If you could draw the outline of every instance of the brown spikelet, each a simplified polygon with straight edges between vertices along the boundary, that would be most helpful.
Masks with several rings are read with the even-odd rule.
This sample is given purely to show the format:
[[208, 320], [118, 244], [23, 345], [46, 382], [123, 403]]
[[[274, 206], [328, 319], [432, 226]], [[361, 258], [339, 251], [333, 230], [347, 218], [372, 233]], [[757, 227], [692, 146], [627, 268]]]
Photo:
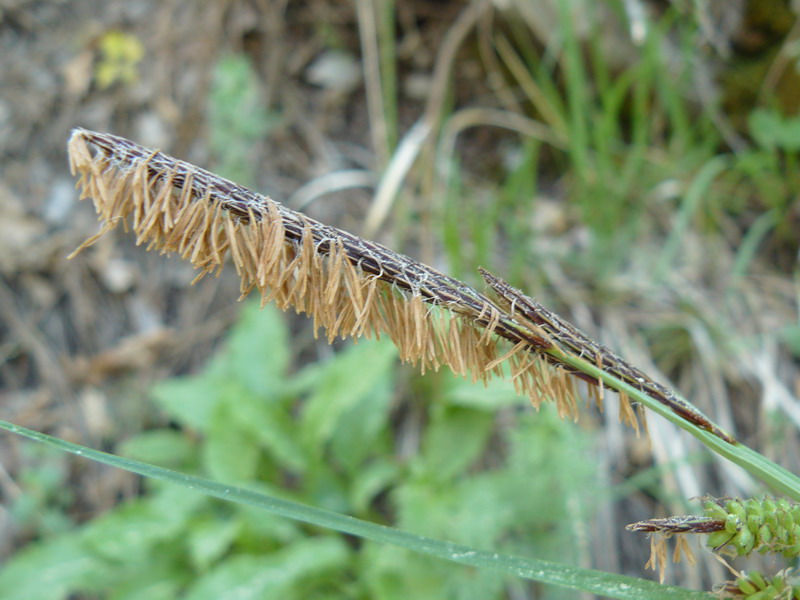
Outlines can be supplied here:
[[627, 531], [647, 533], [650, 537], [651, 553], [645, 568], [651, 568], [659, 571], [660, 580], [663, 584], [667, 558], [667, 544], [669, 539], [674, 538], [676, 542], [672, 556], [672, 563], [678, 563], [684, 555], [690, 564], [696, 564], [696, 560], [686, 538], [686, 534], [708, 534], [724, 530], [725, 524], [724, 520], [702, 516], [689, 515], [650, 519], [633, 523], [626, 526]]
[[[77, 253], [120, 224], [134, 232], [138, 244], [163, 253], [177, 253], [200, 270], [197, 278], [220, 271], [228, 255], [241, 279], [241, 296], [258, 289], [263, 303], [275, 302], [283, 311], [291, 307], [312, 317], [316, 328], [324, 328], [327, 338], [389, 335], [397, 346], [401, 360], [418, 364], [422, 370], [437, 370], [443, 363], [459, 374], [470, 372], [475, 380], [484, 380], [501, 370], [501, 357], [513, 349], [533, 366], [544, 360], [540, 352], [552, 343], [519, 325], [479, 292], [433, 269], [379, 245], [318, 222], [207, 171], [119, 137], [78, 129], [73, 132], [69, 144], [71, 170], [80, 176], [81, 198], [92, 197], [102, 225], [101, 231], [79, 247]], [[564, 379], [537, 368], [518, 373], [521, 390], [532, 394], [542, 389], [541, 378]]]
[[[311, 315], [316, 332], [322, 327], [329, 341], [341, 337], [379, 337], [387, 334], [397, 346], [401, 360], [419, 365], [423, 372], [445, 365], [458, 374], [470, 373], [474, 381], [509, 371], [517, 391], [530, 397], [537, 408], [544, 399], [555, 401], [560, 416], [577, 419], [575, 376], [589, 383], [591, 397], [602, 406], [603, 380], [578, 370], [562, 357], [566, 354], [586, 359], [592, 365], [660, 402], [689, 421], [733, 443], [733, 439], [713, 425], [693, 407], [554, 314], [488, 272], [480, 272], [497, 297], [496, 302], [463, 283], [381, 245], [318, 222], [279, 203], [193, 165], [116, 136], [77, 129], [72, 132], [68, 147], [72, 172], [79, 175], [81, 198], [92, 198], [102, 226], [99, 232], [81, 245], [73, 255], [119, 225], [134, 232], [138, 244], [163, 253], [176, 253], [200, 270], [196, 279], [219, 271], [229, 256], [241, 280], [241, 297], [257, 289], [262, 301]], [[606, 383], [621, 394], [624, 419], [639, 428], [622, 388]]]
[[[600, 388], [593, 396], [601, 408], [604, 384], [620, 393], [622, 420], [638, 429], [638, 425], [627, 398], [626, 386], [636, 389], [663, 405], [686, 420], [732, 444], [736, 442], [732, 436], [715, 425], [704, 415], [670, 389], [654, 381], [644, 373], [621, 358], [606, 347], [600, 344], [554, 313], [502, 280], [483, 269], [479, 269], [482, 276], [499, 298], [499, 303], [520, 323], [566, 353], [585, 360], [613, 376], [625, 385], [609, 383], [564, 364], [565, 369], [577, 377]], [[559, 362], [555, 352], [548, 351], [544, 357], [551, 362]]]

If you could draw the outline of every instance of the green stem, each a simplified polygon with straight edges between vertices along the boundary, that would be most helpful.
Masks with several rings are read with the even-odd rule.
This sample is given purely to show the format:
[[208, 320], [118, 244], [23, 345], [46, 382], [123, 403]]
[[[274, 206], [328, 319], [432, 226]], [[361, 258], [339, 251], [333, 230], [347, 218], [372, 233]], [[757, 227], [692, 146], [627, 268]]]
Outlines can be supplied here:
[[765, 457], [739, 442], [732, 444], [686, 420], [661, 403], [622, 380], [617, 378], [591, 363], [581, 358], [573, 356], [555, 347], [546, 351], [562, 362], [604, 382], [607, 386], [624, 391], [630, 398], [644, 405], [690, 433], [713, 451], [741, 467], [771, 487], [800, 502], [800, 479], [797, 475], [774, 463]]

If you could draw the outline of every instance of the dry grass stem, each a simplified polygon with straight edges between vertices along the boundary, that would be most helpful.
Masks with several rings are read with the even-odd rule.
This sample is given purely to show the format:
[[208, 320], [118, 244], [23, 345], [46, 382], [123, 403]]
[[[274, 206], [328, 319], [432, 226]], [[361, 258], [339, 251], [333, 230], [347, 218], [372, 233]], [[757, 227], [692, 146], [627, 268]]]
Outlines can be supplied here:
[[[463, 283], [381, 245], [324, 224], [200, 168], [117, 136], [75, 129], [68, 144], [72, 172], [80, 175], [81, 198], [91, 197], [103, 226], [100, 232], [82, 244], [78, 252], [121, 223], [134, 231], [138, 243], [165, 253], [177, 253], [200, 270], [199, 277], [220, 271], [228, 254], [241, 278], [241, 297], [256, 289], [261, 295], [262, 304], [272, 301], [285, 310], [291, 307], [312, 316], [316, 329], [325, 328], [327, 338], [389, 335], [397, 346], [402, 360], [420, 365], [422, 372], [445, 365], [458, 374], [485, 381], [494, 374], [503, 374], [505, 364], [518, 392], [528, 396], [537, 408], [543, 400], [555, 401], [562, 417], [578, 418], [574, 375], [590, 384], [590, 397], [602, 407], [603, 383], [562, 360], [565, 354], [583, 359], [650, 396], [688, 420], [731, 441], [694, 408], [553, 313], [483, 269], [481, 274], [497, 296], [496, 302]], [[623, 389], [620, 394], [625, 422], [638, 426]]]

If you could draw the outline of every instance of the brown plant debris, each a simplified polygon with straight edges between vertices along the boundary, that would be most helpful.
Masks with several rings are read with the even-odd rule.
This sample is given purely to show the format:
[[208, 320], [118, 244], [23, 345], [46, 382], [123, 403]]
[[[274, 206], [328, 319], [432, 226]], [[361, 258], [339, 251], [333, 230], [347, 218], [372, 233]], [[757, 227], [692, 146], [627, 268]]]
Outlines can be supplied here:
[[[138, 243], [165, 253], [177, 253], [200, 270], [198, 277], [219, 272], [228, 253], [241, 279], [241, 297], [257, 288], [263, 304], [273, 301], [284, 311], [290, 307], [313, 317], [315, 328], [324, 327], [328, 338], [388, 335], [398, 347], [401, 360], [420, 365], [422, 372], [446, 365], [459, 375], [471, 373], [473, 380], [487, 380], [507, 363], [517, 391], [528, 396], [537, 408], [543, 400], [555, 401], [561, 416], [578, 418], [573, 375], [587, 381], [593, 399], [602, 407], [603, 382], [564, 361], [564, 356], [578, 357], [641, 391], [694, 424], [734, 444], [734, 440], [670, 390], [657, 383], [553, 313], [483, 269], [480, 273], [499, 298], [495, 302], [463, 283], [381, 245], [321, 223], [203, 169], [113, 135], [75, 129], [68, 144], [72, 173], [80, 175], [81, 198], [92, 198], [103, 228], [80, 246], [75, 254], [121, 223], [136, 234]], [[618, 389], [622, 403], [627, 406], [626, 389]], [[637, 423], [629, 407], [624, 412], [632, 424]]]

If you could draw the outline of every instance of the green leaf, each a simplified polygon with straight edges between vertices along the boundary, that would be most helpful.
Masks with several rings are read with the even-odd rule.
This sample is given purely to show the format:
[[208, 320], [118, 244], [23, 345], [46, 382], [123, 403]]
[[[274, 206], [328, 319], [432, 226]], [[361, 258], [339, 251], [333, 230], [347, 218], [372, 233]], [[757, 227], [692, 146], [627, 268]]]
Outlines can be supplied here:
[[[256, 438], [252, 432], [237, 426], [234, 414], [236, 410], [236, 403], [231, 401], [220, 405], [214, 413], [208, 428], [207, 440], [203, 447], [203, 464], [208, 473], [218, 481], [245, 482], [255, 479], [260, 453]], [[232, 398], [244, 398], [249, 394], [244, 388], [231, 381], [222, 392]]]
[[391, 379], [391, 366], [394, 362], [396, 351], [393, 345], [386, 342], [363, 341], [348, 348], [327, 365], [317, 381], [312, 394], [306, 403], [303, 411], [301, 423], [301, 437], [308, 451], [317, 451], [331, 440], [341, 420], [350, 410], [364, 399], [372, 395], [378, 386], [386, 386]]
[[248, 394], [243, 394], [233, 402], [234, 406], [230, 413], [230, 419], [240, 430], [248, 432], [279, 466], [297, 474], [305, 473], [307, 466], [307, 458], [297, 438], [297, 424], [287, 409], [281, 404], [264, 400]]
[[97, 557], [93, 556], [84, 549], [75, 535], [67, 534], [49, 542], [32, 544], [16, 554], [9, 561], [0, 571], [0, 596], [4, 600], [62, 600], [85, 586], [98, 571], [101, 565]]
[[[361, 553], [363, 580], [368, 592], [368, 597], [384, 600], [406, 600], [410, 598], [446, 598], [446, 583], [442, 576], [444, 570], [435, 567], [441, 567], [441, 563], [433, 563], [424, 556], [417, 555], [403, 548], [387, 547], [383, 544], [367, 543]], [[471, 569], [451, 569], [456, 576], [475, 572]]]
[[256, 173], [254, 146], [263, 142], [278, 119], [277, 115], [270, 113], [263, 101], [258, 75], [245, 54], [229, 54], [221, 57], [214, 67], [213, 79], [208, 100], [208, 124], [209, 144], [216, 161], [215, 167], [224, 177], [251, 187]]
[[800, 150], [800, 118], [794, 117], [785, 117], [774, 109], [757, 108], [750, 114], [748, 126], [751, 134], [762, 147], [769, 149], [777, 148], [789, 151], [795, 151]]
[[[134, 564], [128, 563], [117, 564], [105, 563], [94, 576], [94, 581], [82, 590], [90, 597], [102, 597], [111, 600], [169, 600], [180, 597], [180, 593], [187, 585], [192, 577], [183, 563], [174, 556], [165, 554], [165, 547], [160, 546], [146, 562]], [[157, 557], [156, 561], [151, 559]]]
[[133, 500], [121, 505], [114, 510], [92, 521], [82, 532], [81, 539], [92, 551], [106, 560], [122, 563], [148, 563], [157, 544], [178, 538], [183, 531], [190, 516], [205, 500], [180, 488], [162, 486], [156, 493], [146, 498]]
[[344, 567], [347, 563], [349, 551], [341, 538], [330, 537], [318, 537], [296, 542], [284, 550], [265, 556], [242, 555], [233, 557], [225, 561], [197, 582], [186, 595], [187, 600], [203, 600], [212, 598], [216, 600], [252, 600], [286, 599], [291, 588], [306, 579], [332, 570]]
[[423, 445], [423, 458], [416, 464], [425, 468], [425, 473], [439, 482], [443, 483], [464, 471], [482, 452], [488, 439], [493, 423], [493, 418], [484, 412], [466, 409], [442, 407], [435, 415], [433, 421], [426, 430]]
[[[394, 503], [397, 507], [397, 521], [400, 527], [416, 532], [425, 531], [431, 535], [459, 539], [485, 529], [480, 523], [471, 523], [471, 513], [464, 518], [464, 499], [454, 485], [439, 486], [437, 480], [416, 480], [403, 485], [393, 495]], [[481, 546], [489, 546], [493, 542], [491, 538], [481, 540]]]
[[154, 401], [165, 410], [173, 418], [182, 424], [203, 432], [207, 430], [213, 413], [220, 401], [218, 387], [214, 381], [207, 376], [188, 376], [169, 379], [156, 384], [151, 393]]
[[120, 444], [120, 453], [129, 457], [146, 462], [154, 463], [172, 467], [186, 465], [191, 459], [195, 453], [195, 448], [186, 435], [178, 431], [165, 429], [142, 432]]
[[350, 502], [355, 512], [360, 513], [366, 511], [375, 496], [388, 487], [397, 479], [401, 472], [399, 465], [395, 461], [385, 458], [377, 458], [361, 468], [355, 475], [350, 487]]
[[[265, 540], [271, 540], [281, 545], [286, 545], [304, 535], [297, 523], [280, 517], [274, 514], [266, 512], [259, 507], [251, 505], [241, 504], [236, 507], [236, 518], [240, 523], [237, 545], [246, 550], [250, 549], [254, 552], [263, 551]], [[247, 485], [251, 490], [266, 495], [271, 495], [288, 499], [285, 491], [259, 482], [252, 482]]]
[[172, 520], [154, 510], [150, 502], [145, 499], [126, 503], [96, 520], [84, 531], [83, 540], [91, 551], [105, 560], [120, 563], [126, 562], [137, 563], [147, 559], [156, 544], [174, 536], [182, 529], [182, 524], [178, 519]]
[[189, 530], [188, 541], [189, 553], [192, 565], [197, 572], [205, 572], [216, 561], [221, 558], [235, 540], [241, 523], [236, 520], [215, 518], [206, 518], [200, 521], [193, 522]]
[[178, 570], [169, 565], [159, 562], [149, 564], [145, 569], [136, 572], [135, 575], [124, 581], [114, 582], [113, 587], [113, 594], [109, 596], [110, 600], [171, 600], [180, 597], [180, 593], [186, 584]]
[[800, 357], [800, 325], [793, 324], [782, 329], [780, 333], [780, 337], [783, 342], [795, 357]]
[[370, 394], [366, 395], [342, 414], [331, 440], [331, 452], [337, 463], [345, 467], [352, 476], [361, 469], [363, 462], [367, 457], [388, 449], [387, 439], [380, 440], [381, 435], [388, 431], [392, 394], [391, 378], [387, 373], [387, 378], [377, 381]]
[[260, 310], [258, 302], [249, 302], [242, 311], [228, 341], [225, 357], [230, 369], [229, 377], [243, 385], [254, 394], [271, 399], [280, 393], [290, 359], [290, 345], [288, 341], [288, 333], [285, 322], [279, 310], [270, 305]]
[[529, 400], [517, 393], [512, 382], [508, 379], [495, 378], [488, 381], [486, 385], [472, 382], [468, 379], [447, 373], [443, 373], [443, 378], [449, 381], [442, 391], [441, 400], [447, 404], [480, 410], [494, 412], [503, 407], [529, 404]]
[[319, 507], [338, 512], [346, 512], [350, 510], [348, 499], [347, 481], [346, 477], [323, 457], [312, 464], [303, 481], [303, 499]]
[[[711, 594], [662, 585], [650, 581], [547, 561], [483, 550], [417, 535], [368, 522], [348, 516], [277, 498], [109, 454], [78, 445], [0, 420], [0, 428], [59, 449], [151, 478], [173, 483], [196, 492], [233, 502], [256, 506], [278, 515], [378, 542], [392, 544], [443, 559], [479, 568], [486, 568], [515, 576], [622, 599], [679, 600], [713, 600]], [[4, 582], [0, 572], [0, 585]]]

